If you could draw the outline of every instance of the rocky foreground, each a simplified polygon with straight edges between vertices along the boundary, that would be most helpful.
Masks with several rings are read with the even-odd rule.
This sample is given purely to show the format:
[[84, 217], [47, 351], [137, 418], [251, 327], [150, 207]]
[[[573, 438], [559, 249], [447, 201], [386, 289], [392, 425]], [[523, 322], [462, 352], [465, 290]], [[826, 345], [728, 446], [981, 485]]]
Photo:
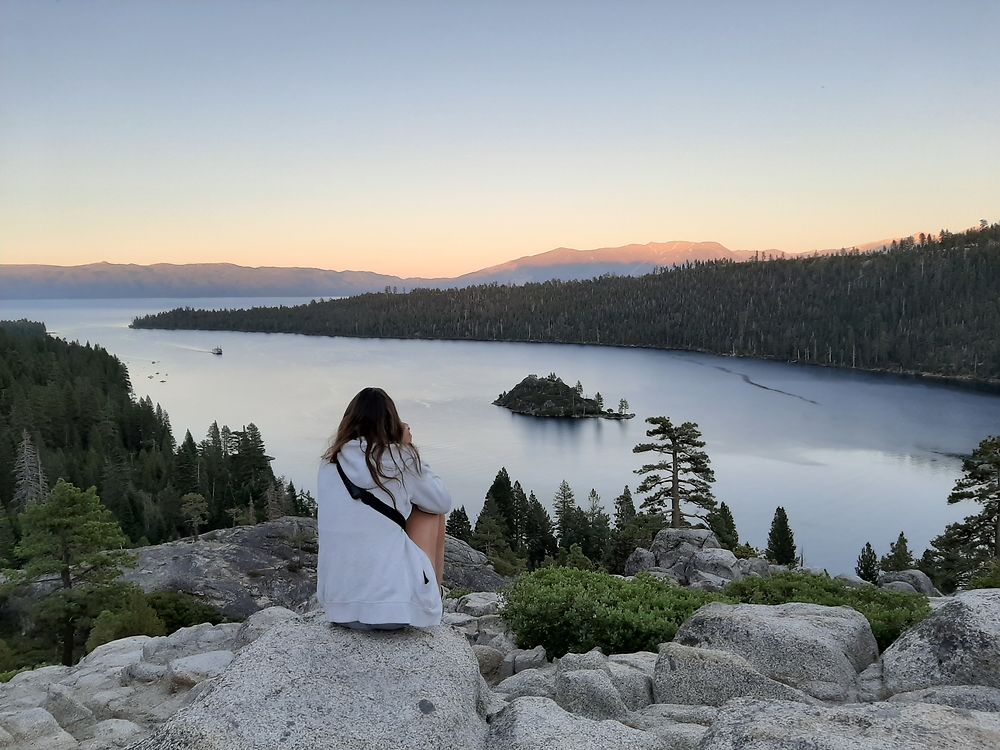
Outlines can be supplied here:
[[711, 604], [699, 609], [659, 651], [605, 655], [597, 651], [549, 660], [542, 648], [518, 649], [498, 613], [498, 595], [484, 591], [449, 600], [444, 625], [431, 631], [357, 632], [324, 623], [318, 613], [299, 614], [278, 606], [259, 611], [242, 624], [200, 625], [163, 637], [136, 636], [105, 644], [72, 668], [55, 666], [22, 673], [0, 688], [0, 747], [28, 750], [207, 750], [336, 749], [601, 750], [975, 750], [1000, 747], [1000, 589], [960, 592], [879, 656], [868, 622], [850, 608], [800, 604], [774, 606]]
[[[193, 626], [162, 637], [136, 636], [101, 645], [74, 667], [51, 666], [19, 674], [0, 688], [0, 747], [24, 750], [320, 750], [324, 749], [587, 750], [980, 750], [1000, 747], [1000, 588], [934, 598], [934, 612], [880, 655], [868, 621], [852, 608], [793, 603], [774, 606], [712, 603], [698, 609], [658, 651], [607, 655], [597, 651], [550, 659], [543, 648], [521, 649], [500, 615], [500, 596], [488, 590], [446, 600], [443, 626], [428, 631], [358, 632], [328, 625], [303, 599], [310, 594], [308, 529], [284, 519], [247, 530], [233, 529], [196, 543], [178, 542], [145, 550], [134, 575], [151, 589], [176, 587], [233, 610], [253, 612], [244, 623]], [[740, 577], [770, 574], [761, 561], [732, 561], [702, 532], [665, 530], [648, 550], [637, 550], [629, 565], [684, 585], [713, 588]], [[503, 583], [480, 553], [449, 539], [448, 578], [456, 585]], [[890, 589], [900, 582], [931, 596], [938, 594], [914, 573], [879, 582]], [[259, 572], [268, 566], [277, 577], [269, 582]], [[250, 540], [257, 549], [239, 549]]]

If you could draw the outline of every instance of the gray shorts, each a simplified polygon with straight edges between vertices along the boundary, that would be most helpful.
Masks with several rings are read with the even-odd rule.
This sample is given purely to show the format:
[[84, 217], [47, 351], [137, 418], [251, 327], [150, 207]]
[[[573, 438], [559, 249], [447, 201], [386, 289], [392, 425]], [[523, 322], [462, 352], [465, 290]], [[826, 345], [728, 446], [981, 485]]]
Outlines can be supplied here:
[[365, 631], [380, 630], [396, 630], [408, 627], [408, 625], [395, 623], [385, 624], [373, 624], [363, 623], [359, 621], [354, 621], [345, 623], [330, 623], [352, 629]]

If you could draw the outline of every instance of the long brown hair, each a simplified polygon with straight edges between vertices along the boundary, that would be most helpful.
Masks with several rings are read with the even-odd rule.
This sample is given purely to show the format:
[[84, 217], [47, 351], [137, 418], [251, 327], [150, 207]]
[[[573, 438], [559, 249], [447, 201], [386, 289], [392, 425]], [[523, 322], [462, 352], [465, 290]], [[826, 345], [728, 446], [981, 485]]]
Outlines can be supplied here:
[[[384, 472], [381, 461], [387, 450], [394, 444], [411, 453], [419, 472], [419, 454], [415, 446], [402, 444], [406, 427], [399, 416], [394, 402], [382, 388], [366, 387], [357, 394], [348, 405], [331, 445], [323, 455], [324, 459], [334, 463], [341, 449], [349, 442], [361, 438], [366, 441], [365, 452], [366, 465], [375, 484], [389, 495], [395, 506], [395, 498], [383, 482], [395, 478]], [[395, 464], [395, 457], [390, 450], [390, 456]]]

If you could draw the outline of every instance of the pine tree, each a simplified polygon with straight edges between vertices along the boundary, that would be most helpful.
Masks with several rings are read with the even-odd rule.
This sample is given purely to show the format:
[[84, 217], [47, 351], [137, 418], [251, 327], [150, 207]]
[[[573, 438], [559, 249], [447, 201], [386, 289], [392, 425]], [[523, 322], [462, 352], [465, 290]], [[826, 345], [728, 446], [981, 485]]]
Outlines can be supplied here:
[[446, 526], [446, 532], [453, 537], [463, 541], [469, 543], [472, 538], [472, 531], [471, 522], [463, 505], [453, 510], [452, 510], [447, 519]]
[[504, 531], [504, 537], [510, 547], [514, 548], [515, 525], [514, 494], [512, 483], [506, 468], [502, 466], [486, 494], [486, 504], [490, 504], [494, 508], [502, 524]]
[[910, 570], [914, 568], [915, 562], [912, 554], [908, 546], [908, 541], [903, 532], [900, 532], [896, 542], [890, 543], [890, 550], [889, 554], [883, 557], [880, 562], [880, 568], [884, 571], [897, 571]]
[[785, 509], [779, 506], [776, 510], [773, 518], [768, 537], [768, 543], [765, 552], [765, 558], [774, 563], [784, 565], [794, 565], [796, 561], [796, 547]]
[[[669, 506], [671, 527], [681, 528], [689, 518], [708, 519], [706, 514], [716, 508], [710, 485], [715, 479], [698, 427], [694, 422], [685, 422], [676, 427], [668, 417], [650, 417], [645, 421], [652, 426], [645, 434], [658, 442], [637, 444], [633, 449], [634, 453], [653, 452], [661, 454], [663, 459], [635, 470], [636, 474], [645, 476], [636, 491], [648, 495], [641, 505], [643, 512], [657, 512], [665, 515]], [[693, 506], [703, 512], [683, 511], [682, 502]]]
[[739, 537], [734, 518], [727, 504], [723, 501], [717, 509], [708, 515], [708, 525], [723, 548], [731, 550], [735, 550], [739, 545]]
[[286, 516], [290, 514], [290, 509], [287, 504], [287, 497], [283, 483], [279, 480], [277, 480], [268, 486], [265, 491], [265, 507], [267, 520], [275, 520]]
[[578, 396], [582, 396], [584, 391], [582, 383], [578, 380], [575, 385], [574, 388]]
[[869, 541], [867, 541], [858, 558], [855, 570], [856, 574], [861, 578], [872, 583], [877, 583], [880, 571], [878, 559], [876, 553]]
[[630, 521], [636, 517], [636, 510], [630, 489], [627, 484], [620, 495], [616, 498], [614, 506], [615, 510], [615, 516], [614, 520], [616, 529], [623, 529]]
[[510, 541], [513, 550], [518, 554], [522, 554], [525, 548], [527, 531], [527, 520], [529, 509], [528, 497], [520, 483], [515, 481], [513, 486], [512, 499], [512, 533]]
[[500, 513], [494, 500], [488, 496], [486, 503], [479, 515], [476, 522], [470, 545], [487, 555], [490, 560], [502, 575], [510, 573], [501, 571], [513, 562], [513, 555], [507, 540], [507, 532], [504, 520]]
[[21, 440], [18, 446], [14, 465], [15, 485], [15, 491], [11, 504], [13, 509], [20, 510], [45, 499], [48, 493], [48, 484], [38, 451], [33, 442], [31, 436], [27, 430], [23, 430]]
[[594, 397], [594, 401], [595, 401], [599, 410], [604, 411], [604, 401], [603, 397], [600, 392], [596, 392]]
[[621, 398], [619, 402], [618, 411], [619, 415], [624, 415], [628, 413], [629, 407], [629, 403], [625, 398]]
[[190, 431], [186, 431], [185, 436], [177, 452], [174, 463], [172, 485], [183, 494], [200, 492], [201, 487], [200, 477], [201, 463], [198, 450]]
[[994, 560], [993, 556], [997, 528], [985, 511], [971, 515], [959, 522], [948, 524], [943, 533], [931, 540], [930, 545], [921, 558], [919, 568], [933, 579], [937, 587], [947, 594], [967, 584], [971, 578], [987, 570]]
[[552, 519], [533, 493], [528, 496], [528, 511], [526, 523], [526, 539], [525, 548], [529, 568], [534, 569], [540, 566], [547, 557], [552, 557], [557, 553], [558, 545], [554, 532]]
[[586, 511], [586, 528], [582, 548], [584, 553], [590, 560], [599, 561], [605, 557], [611, 538], [611, 525], [609, 515], [604, 511], [599, 494], [593, 488], [588, 495], [588, 507]]
[[575, 495], [567, 481], [563, 480], [560, 484], [553, 501], [556, 531], [560, 547], [569, 547], [568, 543], [563, 542], [570, 537], [573, 521], [573, 512], [576, 507]]
[[994, 523], [994, 546], [992, 553], [993, 559], [1000, 559], [1000, 436], [991, 436], [984, 439], [969, 457], [964, 459], [962, 467], [963, 475], [956, 483], [948, 498], [949, 505], [965, 500], [972, 500], [983, 505], [986, 518]]
[[199, 540], [199, 529], [207, 522], [208, 506], [206, 499], [200, 493], [187, 493], [181, 497], [181, 514], [187, 524], [191, 529], [195, 541]]
[[124, 548], [128, 542], [112, 514], [101, 502], [93, 486], [85, 492], [60, 479], [45, 502], [31, 504], [21, 516], [22, 538], [15, 551], [26, 563], [15, 579], [20, 583], [27, 583], [42, 575], [58, 575], [59, 588], [35, 601], [32, 610], [37, 621], [50, 624], [58, 632], [62, 647], [62, 663], [68, 666], [73, 664], [78, 634], [89, 627], [91, 621], [112, 602], [119, 600], [124, 590], [118, 580], [124, 567], [134, 559]]

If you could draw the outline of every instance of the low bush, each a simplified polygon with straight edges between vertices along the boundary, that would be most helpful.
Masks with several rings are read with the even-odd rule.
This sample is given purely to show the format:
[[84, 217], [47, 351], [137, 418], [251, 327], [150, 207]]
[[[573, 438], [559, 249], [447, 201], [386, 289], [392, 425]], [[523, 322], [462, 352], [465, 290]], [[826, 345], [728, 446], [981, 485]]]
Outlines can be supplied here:
[[226, 621], [225, 617], [216, 609], [187, 594], [176, 592], [157, 592], [145, 596], [148, 602], [165, 626], [166, 634], [170, 634], [181, 628], [204, 623], [219, 624]]
[[582, 653], [597, 647], [607, 654], [649, 650], [656, 651], [660, 643], [670, 641], [680, 624], [704, 604], [714, 601], [733, 601], [716, 594], [674, 587], [647, 575], [640, 575], [630, 582], [604, 573], [570, 568], [550, 567], [519, 576], [502, 594], [502, 615], [516, 635], [519, 647], [531, 648], [542, 644], [550, 657], [560, 657], [569, 652]]
[[94, 623], [86, 642], [86, 648], [89, 653], [101, 645], [111, 641], [135, 635], [143, 635], [156, 636], [165, 634], [164, 623], [147, 601], [146, 596], [137, 589], [126, 595], [120, 607], [114, 610], [105, 610], [99, 614]]
[[996, 561], [980, 573], [972, 577], [965, 588], [970, 589], [1000, 588], [1000, 561]]
[[928, 616], [930, 609], [925, 596], [881, 589], [873, 587], [855, 588], [829, 577], [804, 573], [789, 572], [773, 575], [765, 578], [751, 577], [729, 584], [723, 592], [726, 596], [744, 603], [773, 605], [791, 602], [801, 602], [832, 606], [849, 606], [861, 613], [869, 621], [880, 650], [885, 650], [905, 630]]

